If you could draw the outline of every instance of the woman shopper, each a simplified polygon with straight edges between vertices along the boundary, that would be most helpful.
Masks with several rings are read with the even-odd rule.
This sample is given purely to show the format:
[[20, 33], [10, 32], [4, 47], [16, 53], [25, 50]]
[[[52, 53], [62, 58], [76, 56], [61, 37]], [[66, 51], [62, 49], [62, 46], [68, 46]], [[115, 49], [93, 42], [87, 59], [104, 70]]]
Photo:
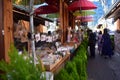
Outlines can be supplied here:
[[111, 57], [113, 54], [112, 46], [110, 36], [108, 33], [107, 29], [105, 27], [104, 32], [101, 40], [102, 46], [102, 54], [100, 55], [105, 56], [106, 59], [108, 55], [111, 59]]
[[98, 35], [98, 53], [101, 54], [102, 48], [101, 40], [102, 38], [102, 31], [100, 31]]

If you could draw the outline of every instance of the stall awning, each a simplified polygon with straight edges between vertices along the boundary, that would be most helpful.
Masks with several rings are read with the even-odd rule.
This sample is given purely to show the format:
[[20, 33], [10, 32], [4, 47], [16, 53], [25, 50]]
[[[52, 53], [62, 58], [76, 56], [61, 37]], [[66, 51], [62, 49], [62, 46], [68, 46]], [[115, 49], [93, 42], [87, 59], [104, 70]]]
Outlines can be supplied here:
[[52, 5], [44, 5], [46, 6], [41, 6], [38, 8], [34, 10], [36, 11], [34, 11], [36, 15], [41, 14], [48, 14], [55, 13], [59, 12], [59, 10], [56, 6]]
[[79, 1], [75, 1], [68, 6], [68, 9], [72, 11], [81, 10], [85, 10], [96, 9], [97, 7], [95, 4], [87, 0], [77, 0]]
[[[29, 9], [25, 8], [23, 8], [20, 6], [14, 4], [13, 7], [13, 17], [14, 21], [21, 20], [29, 21]], [[34, 25], [44, 24], [43, 25], [45, 24], [45, 21], [54, 22], [52, 20], [38, 16], [34, 15]]]
[[89, 16], [83, 16], [85, 17], [81, 16], [78, 16], [77, 15], [76, 20], [80, 20], [82, 22], [89, 22], [94, 21], [93, 17]]
[[109, 18], [113, 18], [120, 17], [120, 0], [119, 0], [115, 2], [112, 6], [106, 13], [106, 14], [102, 17], [106, 19]]

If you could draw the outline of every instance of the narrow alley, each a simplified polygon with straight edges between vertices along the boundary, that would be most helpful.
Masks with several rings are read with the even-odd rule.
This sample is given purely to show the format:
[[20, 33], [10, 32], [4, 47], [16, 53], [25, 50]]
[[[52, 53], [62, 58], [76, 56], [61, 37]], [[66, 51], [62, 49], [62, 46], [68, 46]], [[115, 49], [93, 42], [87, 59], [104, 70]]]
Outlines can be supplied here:
[[105, 59], [105, 58], [96, 53], [96, 57], [93, 59], [94, 58], [89, 58], [88, 61], [87, 70], [88, 76], [88, 80], [120, 80], [120, 75], [119, 77], [120, 73], [120, 63], [119, 65], [120, 61], [120, 54], [116, 53], [115, 53], [111, 59], [109, 58]]

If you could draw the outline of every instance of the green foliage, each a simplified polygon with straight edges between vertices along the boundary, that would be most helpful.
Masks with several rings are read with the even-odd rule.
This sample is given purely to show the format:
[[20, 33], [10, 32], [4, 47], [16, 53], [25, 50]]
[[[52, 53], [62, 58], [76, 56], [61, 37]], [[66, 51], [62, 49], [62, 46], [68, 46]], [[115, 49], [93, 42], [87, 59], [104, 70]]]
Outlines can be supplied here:
[[77, 56], [79, 56], [79, 58], [83, 60], [85, 62], [87, 62], [87, 53], [86, 55], [87, 51], [87, 49], [83, 46], [85, 45], [80, 45], [80, 46], [77, 51]]
[[72, 76], [74, 80], [79, 80], [79, 75], [78, 75], [75, 62], [67, 62], [66, 66], [65, 67], [66, 71], [68, 72], [70, 76]]
[[47, 14], [47, 17], [50, 18], [58, 18], [59, 17], [59, 13], [55, 13], [53, 14]]
[[0, 74], [2, 75], [0, 77], [4, 80], [9, 80], [7, 79], [12, 80], [45, 80], [45, 77], [41, 77], [42, 73], [42, 69], [41, 64], [40, 64], [36, 66], [34, 65], [32, 57], [29, 57], [26, 53], [25, 51], [23, 54], [24, 55], [19, 55], [17, 49], [13, 46], [12, 45], [9, 52], [10, 62], [8, 63], [7, 64], [4, 60], [0, 61], [0, 70], [4, 72], [4, 74]]
[[[82, 61], [81, 71], [80, 76], [81, 76], [80, 79], [81, 80], [87, 80], [87, 76], [86, 69], [86, 63]], [[83, 78], [84, 78], [85, 79], [83, 79]]]
[[55, 80], [74, 80], [72, 76], [69, 75], [67, 71], [63, 68], [64, 69], [60, 69], [62, 70], [56, 75], [55, 76]]
[[73, 60], [73, 62], [75, 62], [78, 75], [80, 75], [82, 70], [81, 68], [82, 64], [82, 60], [78, 57], [80, 56], [76, 56]]
[[73, 64], [69, 61], [69, 63], [68, 61], [65, 67], [65, 68], [68, 73], [72, 73], [72, 70], [73, 72], [75, 68], [74, 68]]
[[84, 46], [86, 50], [88, 46], [88, 40], [89, 39], [85, 38], [81, 45], [85, 45]]
[[79, 77], [79, 76], [77, 72], [78, 71], [73, 71], [74, 72], [70, 73], [70, 76], [75, 80], [80, 80]]

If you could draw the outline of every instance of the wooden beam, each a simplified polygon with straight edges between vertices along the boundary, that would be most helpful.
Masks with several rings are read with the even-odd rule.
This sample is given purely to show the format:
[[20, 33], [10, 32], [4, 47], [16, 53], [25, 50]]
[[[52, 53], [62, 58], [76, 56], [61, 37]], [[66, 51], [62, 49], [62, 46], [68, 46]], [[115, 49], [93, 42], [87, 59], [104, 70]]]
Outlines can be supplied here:
[[4, 35], [4, 50], [5, 52], [1, 54], [4, 54], [4, 59], [7, 61], [9, 61], [8, 56], [8, 52], [10, 48], [11, 43], [13, 43], [13, 18], [12, 5], [12, 0], [2, 0], [3, 2], [3, 21]]
[[69, 15], [68, 6], [65, 2], [63, 3], [64, 9], [64, 13], [63, 11], [64, 17], [64, 25], [62, 26], [64, 26], [63, 30], [64, 42], [68, 41], [67, 40], [67, 27], [69, 27], [69, 19], [68, 21], [69, 17], [68, 18]]
[[60, 25], [62, 32], [61, 42], [63, 43], [66, 42], [67, 38], [67, 28], [69, 25], [69, 12], [67, 8], [68, 8], [68, 5], [62, 0], [60, 0]]
[[63, 26], [64, 22], [63, 15], [63, 0], [60, 0], [60, 9], [59, 7], [60, 11], [60, 28], [62, 31], [61, 40], [62, 44], [64, 42], [63, 37]]

